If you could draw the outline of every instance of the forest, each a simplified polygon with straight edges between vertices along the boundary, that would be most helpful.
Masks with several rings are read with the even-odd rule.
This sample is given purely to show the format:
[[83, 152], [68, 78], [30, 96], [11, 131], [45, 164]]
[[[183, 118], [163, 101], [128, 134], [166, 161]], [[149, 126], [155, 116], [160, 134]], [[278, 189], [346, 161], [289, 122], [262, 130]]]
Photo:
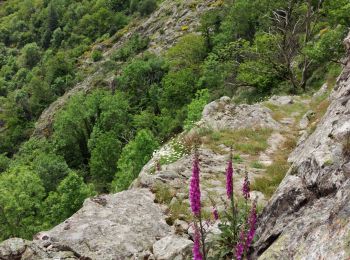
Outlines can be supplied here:
[[[224, 95], [233, 96], [236, 103], [250, 103], [262, 101], [274, 94], [302, 94], [312, 92], [329, 79], [334, 79], [340, 72], [345, 52], [343, 41], [350, 25], [350, 2], [345, 0], [222, 0], [200, 17], [200, 25], [197, 32], [184, 35], [171, 47], [160, 55], [147, 51], [150, 39], [135, 34], [120, 48], [107, 57], [94, 45], [114, 37], [132, 23], [149, 17], [164, 1], [148, 0], [84, 0], [80, 1], [58, 0], [9, 0], [0, 3], [0, 241], [17, 236], [30, 239], [36, 232], [50, 228], [68, 218], [80, 208], [85, 198], [99, 194], [126, 190], [151, 157], [153, 152], [175, 135], [185, 130], [190, 130], [194, 123], [200, 119], [204, 105]], [[43, 111], [53, 102], [88, 76], [90, 72], [83, 66], [86, 59], [96, 63], [107, 59], [104, 70], [116, 71], [113, 81], [117, 88], [113, 89], [101, 80], [91, 92], [74, 95], [54, 119], [51, 132], [45, 136], [33, 135], [36, 123]]]

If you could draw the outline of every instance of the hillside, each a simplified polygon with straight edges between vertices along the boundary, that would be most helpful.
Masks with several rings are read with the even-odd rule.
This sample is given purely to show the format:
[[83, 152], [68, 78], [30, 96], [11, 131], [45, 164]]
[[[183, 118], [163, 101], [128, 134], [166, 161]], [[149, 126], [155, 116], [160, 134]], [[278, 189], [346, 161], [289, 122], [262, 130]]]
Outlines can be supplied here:
[[235, 259], [345, 259], [349, 257], [347, 201], [349, 106], [348, 61], [350, 14], [350, 4], [347, 0], [303, 1], [214, 0], [198, 1], [115, 0], [83, 1], [49, 0], [24, 1], [10, 0], [0, 4], [0, 243], [0, 259]]

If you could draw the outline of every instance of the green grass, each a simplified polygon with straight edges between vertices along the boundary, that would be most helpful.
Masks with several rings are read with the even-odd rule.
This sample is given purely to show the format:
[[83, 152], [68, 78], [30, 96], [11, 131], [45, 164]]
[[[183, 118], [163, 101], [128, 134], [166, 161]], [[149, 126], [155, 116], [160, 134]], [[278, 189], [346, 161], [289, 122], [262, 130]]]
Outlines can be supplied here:
[[157, 202], [160, 203], [165, 204], [169, 204], [174, 195], [174, 193], [168, 185], [162, 184], [160, 183], [155, 186], [154, 191], [156, 199]]
[[242, 129], [240, 130], [232, 131], [226, 130], [212, 133], [203, 140], [203, 142], [206, 146], [214, 151], [221, 153], [222, 151], [219, 146], [223, 144], [228, 147], [232, 147], [236, 151], [238, 151], [244, 154], [257, 155], [261, 152], [266, 150], [268, 146], [267, 141], [273, 131], [270, 129]]
[[300, 120], [302, 116], [306, 113], [308, 108], [306, 107], [308, 106], [303, 103], [297, 101], [292, 104], [282, 106], [278, 106], [268, 102], [264, 103], [265, 106], [271, 110], [272, 110], [272, 116], [276, 121], [280, 121], [282, 119], [286, 117], [290, 117], [293, 113], [299, 113], [299, 116], [295, 119]]
[[179, 201], [176, 202], [170, 206], [170, 214], [172, 221], [176, 221], [174, 220], [179, 219], [180, 215], [183, 215], [186, 221], [190, 221], [192, 220], [192, 216], [188, 205]]
[[250, 166], [253, 168], [259, 169], [263, 169], [264, 167], [264, 165], [257, 161], [252, 161], [254, 162], [251, 162]]
[[296, 139], [293, 135], [293, 137], [289, 137], [283, 145], [279, 152], [273, 156], [273, 163], [269, 166], [266, 167], [266, 171], [264, 176], [255, 179], [252, 185], [252, 190], [260, 191], [265, 194], [269, 199], [277, 188], [285, 176], [290, 166], [287, 160], [288, 156], [295, 147], [296, 145]]
[[234, 154], [233, 157], [233, 161], [236, 163], [242, 163], [244, 161], [241, 157], [240, 154]]

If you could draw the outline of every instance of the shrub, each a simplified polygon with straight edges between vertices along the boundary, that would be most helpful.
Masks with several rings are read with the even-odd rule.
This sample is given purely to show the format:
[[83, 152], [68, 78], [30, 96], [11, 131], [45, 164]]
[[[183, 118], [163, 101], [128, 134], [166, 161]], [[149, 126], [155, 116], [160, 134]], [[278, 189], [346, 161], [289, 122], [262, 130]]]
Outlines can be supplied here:
[[92, 60], [95, 62], [100, 61], [103, 57], [102, 52], [99, 50], [94, 50], [91, 55]]
[[197, 91], [196, 96], [192, 101], [187, 107], [188, 112], [187, 114], [187, 118], [184, 123], [184, 128], [185, 130], [189, 130], [193, 127], [194, 123], [200, 120], [201, 118], [202, 112], [205, 106], [208, 102], [210, 97], [208, 89], [204, 89], [202, 90]]
[[144, 0], [139, 4], [139, 8], [138, 9], [141, 15], [144, 16], [151, 14], [157, 7], [157, 3], [156, 0]]
[[137, 134], [134, 140], [128, 143], [123, 149], [120, 158], [117, 163], [117, 167], [118, 169], [112, 186], [114, 186], [116, 191], [121, 191], [127, 189], [132, 182], [138, 175], [144, 165], [150, 160], [153, 153], [155, 149], [157, 149], [159, 145], [158, 142], [153, 135], [149, 130], [140, 130]]

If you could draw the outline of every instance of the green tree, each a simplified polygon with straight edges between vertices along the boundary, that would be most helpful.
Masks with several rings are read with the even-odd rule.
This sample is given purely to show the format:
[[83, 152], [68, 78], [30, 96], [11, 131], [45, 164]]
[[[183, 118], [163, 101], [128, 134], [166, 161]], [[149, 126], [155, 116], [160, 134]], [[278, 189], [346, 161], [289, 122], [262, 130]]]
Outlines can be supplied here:
[[187, 107], [187, 111], [188, 111], [187, 115], [187, 119], [185, 120], [184, 125], [185, 130], [190, 130], [196, 122], [200, 120], [202, 115], [202, 112], [205, 106], [209, 101], [210, 95], [209, 96], [209, 91], [207, 89], [198, 90], [195, 97]]
[[118, 138], [117, 134], [111, 131], [104, 133], [96, 133], [95, 131], [92, 138], [89, 142], [89, 148], [91, 151], [91, 157], [89, 162], [90, 170], [91, 175], [96, 185], [98, 191], [107, 192], [109, 185], [113, 179], [117, 168], [117, 163], [122, 149], [122, 145]]
[[26, 44], [21, 50], [20, 63], [24, 66], [28, 68], [33, 68], [40, 60], [40, 55], [41, 57], [40, 50], [40, 49], [36, 43], [28, 43], [30, 44]]
[[91, 185], [86, 185], [81, 177], [75, 172], [71, 172], [59, 185], [56, 192], [51, 192], [44, 202], [46, 225], [51, 226], [57, 224], [68, 218], [78, 210], [82, 205], [85, 199], [96, 194], [95, 193]]
[[42, 228], [42, 217], [40, 213], [42, 208], [42, 201], [45, 196], [45, 191], [41, 180], [37, 174], [25, 167], [15, 167], [0, 175], [0, 241], [12, 237], [23, 237], [21, 238], [31, 239], [32, 235], [37, 232]]
[[0, 175], [3, 171], [4, 173], [8, 168], [10, 164], [10, 158], [7, 157], [6, 154], [0, 154]]
[[177, 44], [168, 50], [166, 57], [170, 64], [172, 70], [180, 69], [186, 67], [190, 67], [195, 66], [202, 62], [206, 55], [207, 55], [207, 51], [204, 38], [202, 36], [195, 34], [187, 34], [181, 38]]
[[157, 149], [159, 145], [158, 142], [153, 135], [149, 130], [140, 130], [137, 134], [134, 140], [130, 141], [123, 149], [119, 160], [117, 164], [118, 169], [116, 174], [115, 179], [112, 185], [114, 186], [116, 191], [121, 191], [127, 189], [131, 183], [138, 175], [144, 165], [150, 160], [153, 153], [155, 149]]

